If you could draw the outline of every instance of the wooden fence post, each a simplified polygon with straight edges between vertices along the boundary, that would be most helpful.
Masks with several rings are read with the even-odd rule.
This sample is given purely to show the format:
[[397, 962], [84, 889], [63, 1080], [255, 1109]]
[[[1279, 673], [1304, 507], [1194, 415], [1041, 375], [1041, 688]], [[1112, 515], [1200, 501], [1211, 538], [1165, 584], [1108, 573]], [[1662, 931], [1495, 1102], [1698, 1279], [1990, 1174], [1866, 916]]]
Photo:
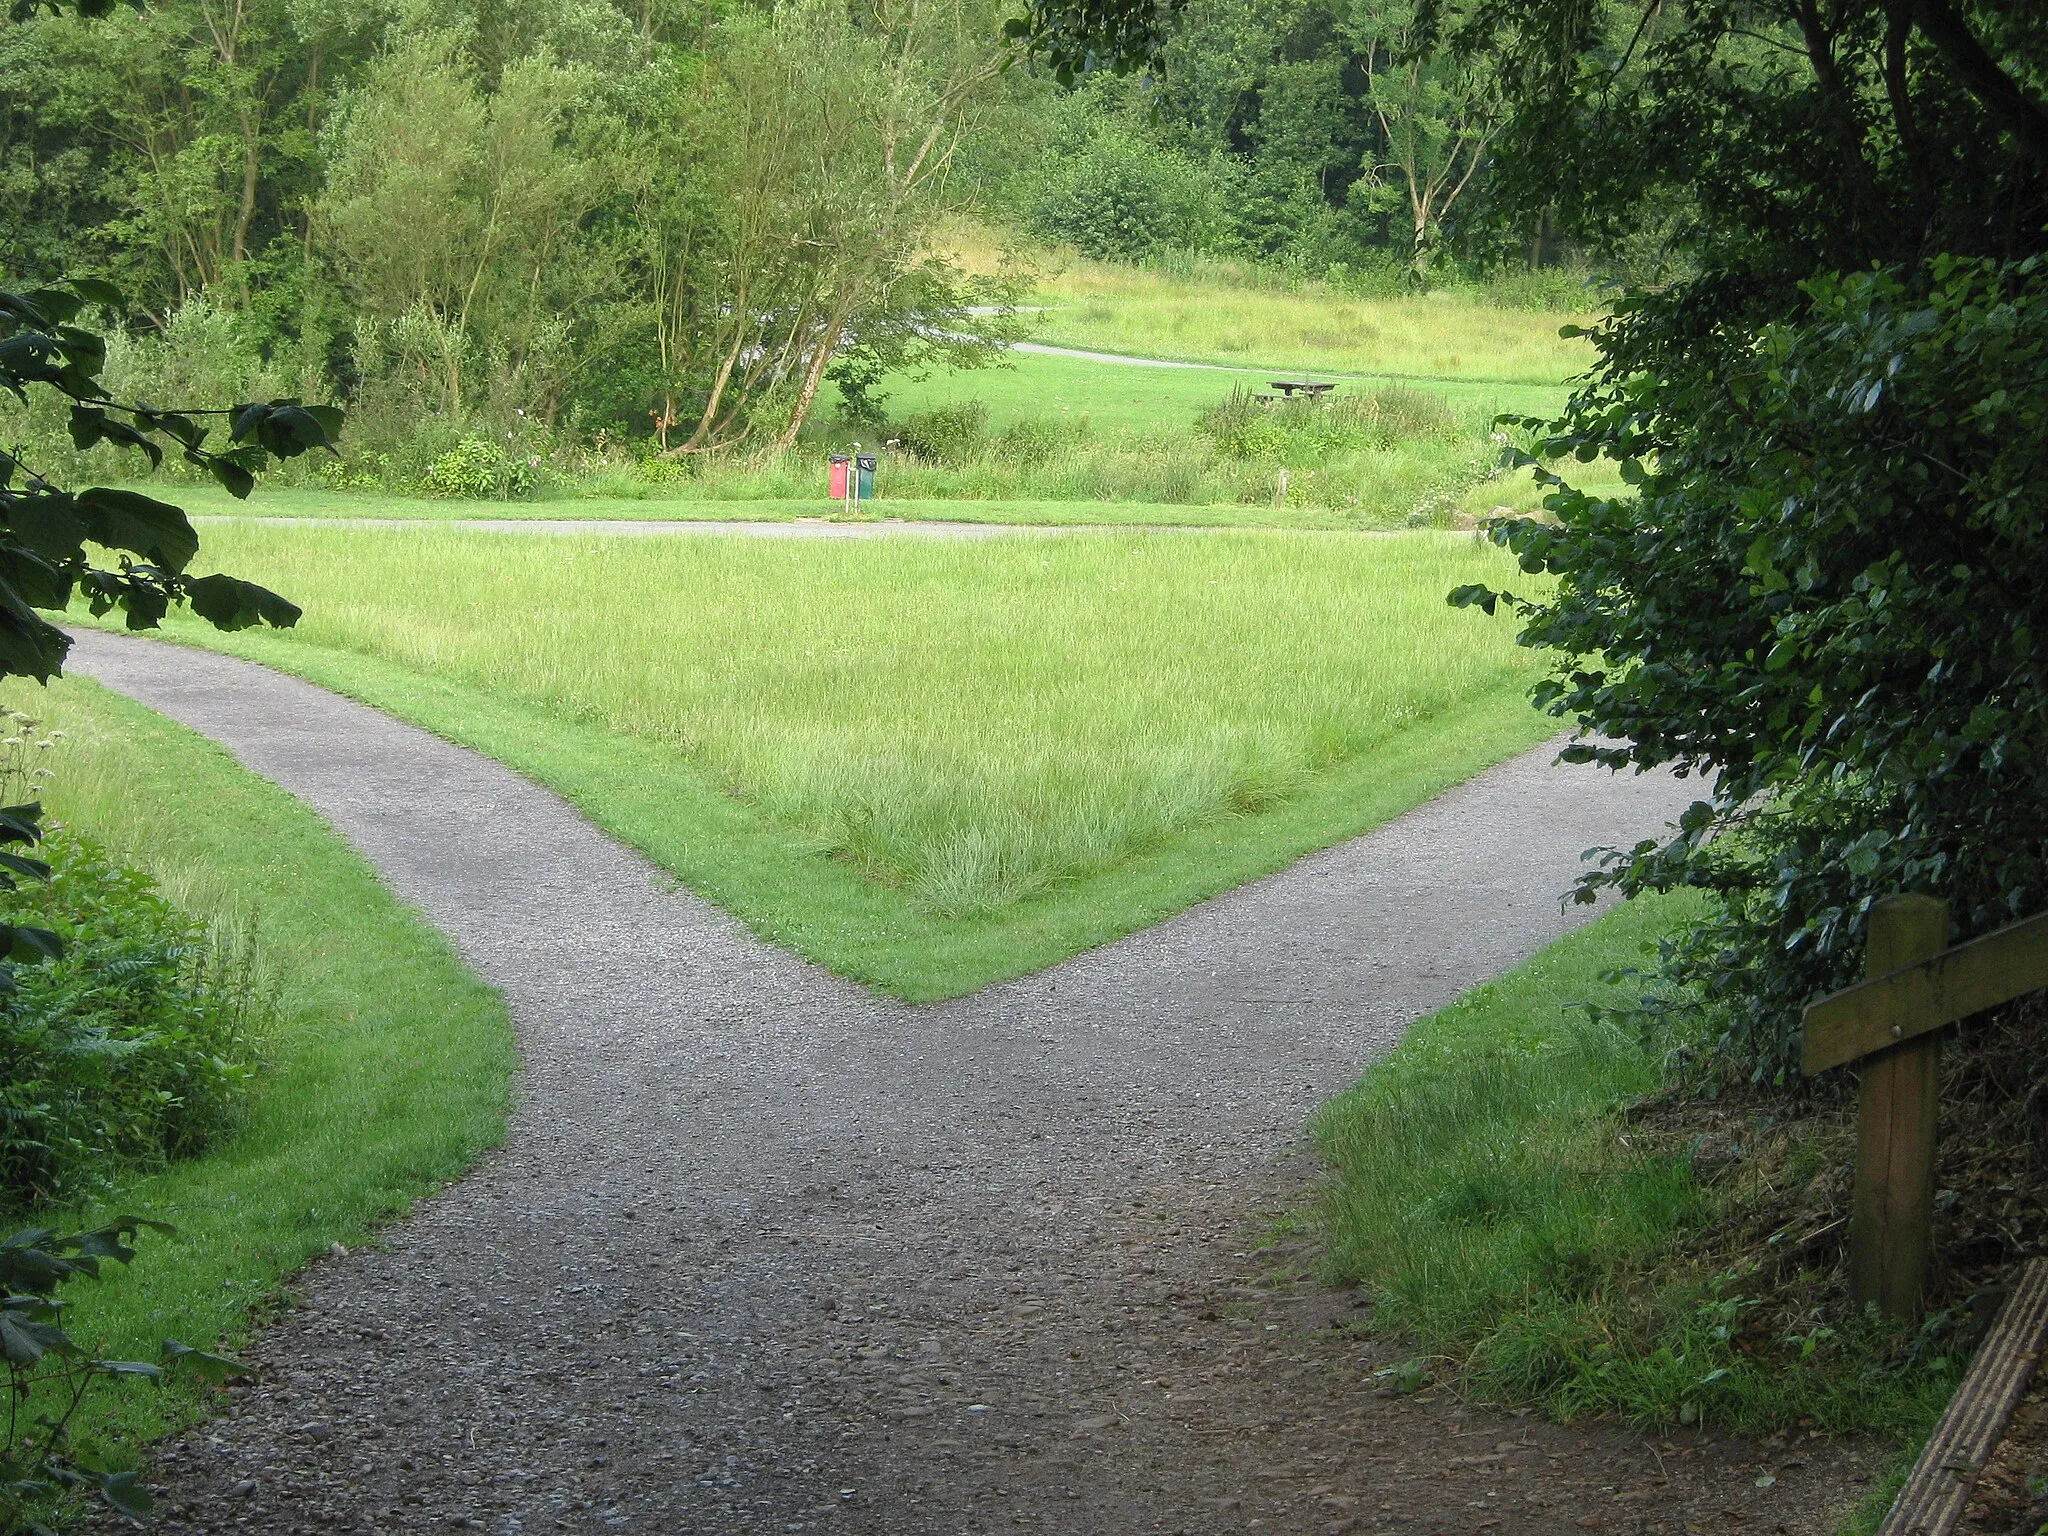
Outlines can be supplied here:
[[[1910, 1320], [1920, 1312], [1931, 1238], [1939, 1085], [1939, 1035], [1929, 1032], [1867, 1056], [1861, 1064], [1858, 1157], [1851, 1223], [1851, 1294], [1857, 1304], [1875, 1303], [1886, 1317]], [[1876, 902], [1869, 918], [1866, 976], [1874, 977], [1933, 958], [1947, 947], [1948, 907], [1925, 895], [1899, 895]]]

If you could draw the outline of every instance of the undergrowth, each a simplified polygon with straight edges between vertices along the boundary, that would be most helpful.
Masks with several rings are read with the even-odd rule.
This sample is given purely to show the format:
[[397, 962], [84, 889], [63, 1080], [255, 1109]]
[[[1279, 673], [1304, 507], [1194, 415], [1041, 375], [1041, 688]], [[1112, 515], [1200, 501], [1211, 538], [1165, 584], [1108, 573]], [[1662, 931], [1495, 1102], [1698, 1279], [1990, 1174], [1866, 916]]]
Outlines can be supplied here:
[[1329, 1277], [1366, 1293], [1373, 1329], [1410, 1339], [1422, 1358], [1408, 1375], [1443, 1374], [1479, 1398], [1539, 1406], [1561, 1419], [1609, 1416], [1638, 1427], [1696, 1425], [1757, 1435], [1789, 1428], [1910, 1436], [1925, 1430], [1956, 1383], [1984, 1311], [1952, 1285], [1922, 1327], [1899, 1329], [1850, 1309], [1836, 1279], [1845, 1150], [1841, 1116], [1821, 1105], [1794, 1116], [1781, 1104], [1733, 1103], [1662, 1091], [1665, 1042], [1647, 1042], [1615, 1014], [1573, 1005], [1625, 998], [1616, 972], [1697, 909], [1692, 902], [1634, 902], [1416, 1026], [1396, 1051], [1320, 1114], [1315, 1133], [1331, 1172], [1324, 1199]]
[[52, 873], [48, 885], [26, 883], [0, 902], [5, 921], [32, 923], [58, 933], [65, 947], [61, 958], [15, 967], [15, 987], [0, 999], [0, 1216], [106, 1191], [120, 1175], [204, 1150], [234, 1128], [273, 1007], [257, 981], [247, 944], [223, 938], [164, 898], [147, 876], [118, 863], [90, 839], [60, 827], [43, 844]]

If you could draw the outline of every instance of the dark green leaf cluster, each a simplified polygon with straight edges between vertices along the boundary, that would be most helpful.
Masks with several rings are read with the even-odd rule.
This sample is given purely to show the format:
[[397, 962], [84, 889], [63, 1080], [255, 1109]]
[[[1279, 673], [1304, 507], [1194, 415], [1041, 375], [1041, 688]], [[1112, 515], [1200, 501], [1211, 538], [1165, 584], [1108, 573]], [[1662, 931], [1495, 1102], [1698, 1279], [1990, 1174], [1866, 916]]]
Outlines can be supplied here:
[[1005, 22], [1005, 36], [1025, 42], [1035, 56], [1043, 58], [1060, 84], [1070, 86], [1085, 75], [1101, 71], [1127, 72], [1154, 66], [1162, 51], [1174, 19], [1184, 7], [1186, 0], [1028, 0], [1025, 14]]
[[1522, 640], [1563, 658], [1538, 701], [1585, 728], [1570, 757], [1713, 776], [1714, 786], [1669, 841], [1639, 844], [1584, 879], [1580, 895], [1700, 886], [1721, 894], [1723, 911], [1673, 956], [1673, 978], [1704, 990], [1729, 1032], [1727, 1043], [1764, 1077], [1789, 1071], [1799, 1006], [1853, 976], [1869, 902], [1903, 889], [1948, 899], [1966, 935], [2048, 908], [2048, 582], [2048, 476], [2048, 261], [1939, 257], [1925, 268], [1924, 291], [1885, 271], [1809, 281], [1804, 316], [1754, 329], [1722, 323], [1712, 285], [1628, 300], [1598, 334], [1603, 367], [1556, 424], [1537, 423], [1539, 460], [1613, 458], [1636, 495], [1591, 496], [1550, 477], [1553, 519], [1500, 522], [1491, 531], [1528, 572], [1555, 576], [1555, 596], [1530, 602], [1472, 587], [1452, 599], [1490, 610], [1505, 601], [1524, 617]]
[[1685, 0], [1670, 4], [1589, 4], [1582, 0], [1434, 0], [1426, 7], [1457, 48], [1488, 57], [1507, 82], [1512, 112], [1493, 148], [1498, 211], [1512, 222], [1547, 214], [1563, 233], [1602, 247], [1616, 244], [1654, 208], [1678, 211], [1672, 238], [1701, 269], [1740, 277], [1716, 290], [1726, 318], [1768, 319], [1798, 307], [1797, 285], [1819, 271], [1917, 265], [1935, 252], [2015, 258], [2039, 249], [2048, 205], [2048, 7], [2008, 0]]
[[136, 1256], [134, 1241], [145, 1228], [170, 1236], [175, 1230], [160, 1222], [125, 1215], [98, 1228], [61, 1235], [53, 1229], [26, 1229], [0, 1240], [0, 1367], [5, 1371], [6, 1415], [0, 1449], [0, 1536], [49, 1536], [61, 1510], [80, 1496], [96, 1495], [119, 1513], [138, 1520], [150, 1513], [151, 1497], [134, 1471], [114, 1467], [69, 1443], [68, 1430], [87, 1397], [101, 1385], [128, 1378], [160, 1383], [171, 1371], [186, 1372], [215, 1384], [247, 1370], [238, 1360], [165, 1339], [160, 1364], [95, 1358], [68, 1333], [60, 1288], [80, 1278], [98, 1279], [105, 1261], [130, 1264]]
[[0, 997], [0, 1212], [101, 1193], [122, 1172], [201, 1151], [236, 1124], [268, 1003], [252, 977], [248, 954], [220, 946], [202, 925], [167, 901], [144, 875], [117, 865], [91, 843], [60, 831], [51, 842], [54, 871], [47, 884], [28, 884], [0, 902], [0, 917], [36, 923], [13, 932], [41, 934], [49, 964], [18, 967], [12, 988]]
[[[293, 624], [300, 610], [268, 589], [224, 575], [189, 576], [186, 569], [198, 552], [199, 538], [181, 509], [133, 491], [97, 487], [71, 493], [52, 484], [9, 453], [0, 450], [0, 673], [46, 680], [59, 671], [70, 641], [37, 610], [62, 610], [81, 595], [95, 616], [119, 609], [132, 629], [154, 628], [175, 602], [189, 602], [195, 612], [223, 629]], [[71, 323], [88, 304], [119, 305], [119, 292], [92, 279], [22, 294], [0, 292], [0, 385], [26, 404], [31, 387], [51, 388], [71, 400], [70, 437], [81, 450], [102, 443], [139, 450], [155, 468], [169, 446], [238, 497], [248, 496], [264, 463], [331, 446], [341, 420], [339, 411], [290, 399], [240, 405], [225, 413], [184, 411], [109, 399], [96, 381], [106, 357], [101, 337]], [[229, 417], [226, 448], [208, 448], [208, 415]], [[85, 550], [88, 543], [120, 556], [113, 569], [95, 563]]]

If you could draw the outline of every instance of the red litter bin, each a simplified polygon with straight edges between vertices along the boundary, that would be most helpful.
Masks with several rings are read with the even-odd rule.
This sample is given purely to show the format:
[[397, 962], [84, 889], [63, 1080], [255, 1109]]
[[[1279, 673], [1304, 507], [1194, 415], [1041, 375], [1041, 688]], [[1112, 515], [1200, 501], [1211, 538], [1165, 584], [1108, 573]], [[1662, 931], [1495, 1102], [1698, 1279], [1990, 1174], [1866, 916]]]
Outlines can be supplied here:
[[846, 501], [848, 493], [851, 456], [844, 454], [834, 454], [829, 456], [829, 480], [828, 497], [833, 500]]

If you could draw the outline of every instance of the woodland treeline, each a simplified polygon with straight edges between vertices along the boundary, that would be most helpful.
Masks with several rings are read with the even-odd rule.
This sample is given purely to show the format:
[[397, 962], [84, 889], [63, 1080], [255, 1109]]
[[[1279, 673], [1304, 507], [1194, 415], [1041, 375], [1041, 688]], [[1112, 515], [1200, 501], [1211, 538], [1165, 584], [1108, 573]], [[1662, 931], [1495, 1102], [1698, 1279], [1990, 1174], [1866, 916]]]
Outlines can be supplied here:
[[810, 0], [729, 14], [601, 0], [486, 0], [419, 7], [298, 0], [171, 0], [83, 25], [65, 16], [6, 33], [3, 265], [21, 280], [88, 271], [114, 278], [133, 301], [124, 326], [172, 339], [133, 380], [143, 394], [351, 396], [356, 427], [374, 435], [426, 414], [561, 426], [573, 415], [695, 450], [793, 438], [837, 357], [893, 363], [916, 351], [974, 349], [957, 320], [987, 292], [923, 250], [958, 146], [1005, 55], [995, 13], [964, 0], [877, 0], [854, 11]]
[[1093, 76], [1071, 91], [1004, 41], [1002, 0], [801, 0], [707, 7], [681, 0], [156, 0], [139, 12], [33, 21], [0, 38], [0, 268], [22, 283], [85, 272], [113, 278], [129, 296], [108, 377], [140, 398], [184, 404], [283, 394], [348, 402], [355, 450], [385, 444], [424, 463], [481, 423], [518, 458], [532, 441], [601, 430], [672, 456], [789, 445], [839, 381], [851, 391], [917, 358], [984, 361], [1003, 326], [984, 312], [1010, 291], [932, 254], [934, 221], [962, 206], [1097, 255], [1137, 259], [1187, 251], [1252, 259], [1351, 285], [1428, 281], [1456, 264], [1556, 259], [1541, 230], [1487, 222], [1487, 148], [1501, 109], [1494, 80], [1448, 52], [1417, 56], [1409, 0], [1197, 0], [1181, 14], [1162, 77]]

